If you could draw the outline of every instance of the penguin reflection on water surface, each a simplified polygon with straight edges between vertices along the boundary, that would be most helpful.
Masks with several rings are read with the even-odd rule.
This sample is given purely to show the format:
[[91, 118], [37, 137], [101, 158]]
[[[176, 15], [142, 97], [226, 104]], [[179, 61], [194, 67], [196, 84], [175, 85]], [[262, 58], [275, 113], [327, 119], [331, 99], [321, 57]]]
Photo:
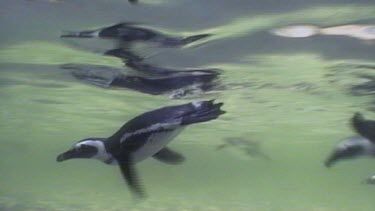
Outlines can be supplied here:
[[121, 70], [117, 68], [99, 65], [75, 64], [66, 64], [61, 66], [62, 69], [67, 69], [72, 70], [72, 75], [78, 79], [83, 80], [91, 84], [103, 87], [121, 87], [153, 95], [157, 95], [169, 93], [171, 98], [179, 98], [191, 93], [207, 91], [212, 89], [216, 84], [219, 75], [220, 74], [214, 71], [199, 71], [199, 70], [187, 72], [177, 72], [173, 74], [149, 76], [130, 75], [124, 74]]
[[213, 75], [217, 75], [222, 71], [218, 68], [189, 68], [181, 69], [165, 67], [162, 67], [146, 63], [142, 57], [138, 56], [128, 49], [113, 49], [108, 51], [103, 54], [106, 55], [113, 56], [122, 59], [123, 63], [128, 67], [134, 70], [147, 75], [165, 75], [163, 76], [169, 75], [187, 73], [192, 73], [192, 74], [200, 72], [201, 73], [205, 73]]
[[133, 23], [118, 23], [110, 26], [97, 29], [80, 31], [76, 32], [68, 32], [64, 33], [59, 37], [64, 38], [94, 38], [96, 37], [108, 39], [113, 39], [117, 40], [125, 45], [130, 42], [141, 41], [145, 41], [150, 42], [157, 43], [165, 47], [174, 47], [183, 46], [202, 39], [211, 36], [211, 34], [201, 34], [184, 37], [182, 36], [173, 36], [154, 30], [139, 26]]
[[122, 174], [127, 184], [134, 195], [141, 198], [146, 197], [139, 181], [135, 167], [135, 164], [149, 157], [152, 157], [159, 161], [170, 164], [177, 164], [184, 161], [184, 157], [166, 146], [185, 127], [191, 124], [206, 122], [215, 119], [226, 112], [220, 109], [223, 103], [216, 103], [212, 100], [208, 101], [198, 101], [180, 105], [163, 107], [155, 110], [144, 113], [132, 119], [122, 126], [118, 131], [108, 138], [87, 138], [78, 142], [71, 148], [57, 157], [57, 161], [59, 162], [75, 158], [92, 158], [97, 159], [107, 164], [118, 164]]
[[[328, 157], [325, 162], [325, 167], [330, 167], [340, 160], [351, 159], [358, 157], [364, 156], [375, 157], [375, 121], [371, 120], [367, 120], [363, 118], [363, 117], [360, 113], [356, 113], [351, 120], [351, 124], [353, 128], [359, 135], [347, 138], [339, 142]], [[366, 183], [374, 184], [374, 176], [367, 178]]]

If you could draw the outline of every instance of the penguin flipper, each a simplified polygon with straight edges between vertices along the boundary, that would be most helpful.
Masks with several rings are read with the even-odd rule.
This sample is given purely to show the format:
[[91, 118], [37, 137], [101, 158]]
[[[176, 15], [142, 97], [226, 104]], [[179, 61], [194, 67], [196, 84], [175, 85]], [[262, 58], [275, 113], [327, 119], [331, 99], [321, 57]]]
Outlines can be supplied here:
[[164, 148], [160, 150], [160, 151], [153, 155], [153, 159], [154, 158], [157, 160], [167, 164], [180, 164], [185, 161], [185, 157], [181, 154], [172, 150], [167, 147]]
[[132, 193], [136, 198], [141, 199], [145, 198], [146, 197], [145, 193], [142, 188], [139, 181], [136, 170], [130, 156], [124, 156], [126, 157], [122, 159], [118, 159], [118, 161], [122, 175], [130, 189]]
[[358, 112], [356, 113], [355, 113], [351, 120], [351, 122], [352, 126], [357, 133], [364, 137], [368, 139], [372, 142], [375, 143], [375, 121], [371, 120], [367, 120]]

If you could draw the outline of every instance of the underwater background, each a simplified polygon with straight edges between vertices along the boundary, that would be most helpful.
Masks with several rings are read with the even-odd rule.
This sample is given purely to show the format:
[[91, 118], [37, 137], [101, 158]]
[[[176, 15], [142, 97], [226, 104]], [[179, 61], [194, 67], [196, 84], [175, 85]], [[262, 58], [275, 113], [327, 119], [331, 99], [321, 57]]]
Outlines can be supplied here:
[[[374, 119], [375, 42], [347, 36], [318, 35], [301, 38], [282, 37], [271, 33], [273, 29], [294, 25], [305, 24], [326, 27], [351, 24], [373, 24], [375, 11], [373, 1], [355, 0], [310, 1], [294, 0], [283, 1], [227, 0], [141, 0], [135, 6], [124, 0], [72, 0], [50, 1], [1, 0], [0, 5], [0, 130], [1, 137], [0, 158], [0, 211], [55, 211], [106, 210], [110, 211], [131, 210], [218, 210], [297, 211], [301, 210], [328, 211], [375, 210], [375, 185], [363, 184], [363, 179], [375, 173], [374, 160], [366, 158], [342, 162], [327, 170], [323, 163], [335, 144], [340, 140], [354, 134], [349, 125], [349, 120], [356, 111]], [[121, 22], [136, 22], [171, 34], [184, 35], [207, 33], [214, 34], [208, 40], [182, 48], [160, 48], [153, 46], [141, 46], [136, 50], [151, 63], [166, 67], [193, 68], [213, 67], [223, 69], [219, 80], [225, 88], [210, 91], [197, 96], [171, 100], [168, 95], [150, 95], [127, 89], [98, 87], [78, 80], [59, 66], [69, 63], [95, 64], [123, 68], [121, 59], [97, 53], [103, 45], [95, 41], [59, 39], [62, 31], [98, 28]], [[138, 174], [149, 196], [145, 201], [135, 203], [117, 167], [105, 165], [97, 161], [85, 159], [56, 163], [56, 156], [77, 141], [87, 137], [108, 137], [128, 120], [144, 112], [168, 105], [174, 105], [202, 99], [213, 99], [224, 104], [223, 109], [228, 112], [216, 120], [188, 127], [169, 145], [187, 157], [186, 163], [171, 166], [149, 159], [137, 164]]]

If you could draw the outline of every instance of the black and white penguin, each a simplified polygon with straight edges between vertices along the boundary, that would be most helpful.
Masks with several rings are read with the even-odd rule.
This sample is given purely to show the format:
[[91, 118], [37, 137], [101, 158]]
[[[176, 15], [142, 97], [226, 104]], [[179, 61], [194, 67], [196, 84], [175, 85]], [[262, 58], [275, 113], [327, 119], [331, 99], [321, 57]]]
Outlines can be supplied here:
[[118, 23], [110, 26], [92, 30], [87, 30], [76, 32], [69, 32], [65, 33], [60, 36], [62, 38], [94, 38], [96, 37], [110, 39], [116, 39], [125, 44], [130, 42], [139, 41], [145, 41], [157, 43], [165, 47], [173, 47], [182, 46], [196, 41], [211, 36], [211, 34], [202, 34], [189, 36], [185, 37], [168, 35], [164, 33], [154, 30], [139, 26], [133, 23]]
[[375, 157], [375, 121], [369, 120], [365, 120], [360, 113], [356, 113], [351, 120], [351, 124], [353, 128], [360, 136], [355, 136], [347, 138], [339, 142], [333, 150], [333, 151], [328, 157], [325, 162], [325, 167], [330, 167], [338, 161], [340, 160], [356, 158], [357, 157], [366, 156]]
[[146, 197], [138, 178], [135, 168], [135, 164], [149, 157], [152, 157], [159, 161], [170, 164], [177, 164], [184, 161], [184, 157], [166, 146], [184, 128], [188, 125], [213, 120], [226, 112], [220, 109], [223, 103], [216, 103], [212, 100], [209, 101], [198, 101], [180, 105], [163, 107], [155, 110], [144, 113], [132, 119], [122, 126], [118, 131], [108, 138], [87, 138], [78, 142], [71, 148], [57, 157], [57, 161], [59, 162], [75, 158], [92, 158], [97, 159], [107, 164], [118, 164], [122, 174], [127, 184], [134, 195], [141, 198]]

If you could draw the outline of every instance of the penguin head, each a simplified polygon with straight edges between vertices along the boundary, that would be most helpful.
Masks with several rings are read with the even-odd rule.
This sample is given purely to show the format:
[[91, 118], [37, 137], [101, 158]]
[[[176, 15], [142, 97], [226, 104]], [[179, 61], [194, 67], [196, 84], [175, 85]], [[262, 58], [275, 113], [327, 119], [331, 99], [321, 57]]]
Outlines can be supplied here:
[[70, 159], [77, 158], [93, 158], [98, 154], [100, 145], [104, 146], [100, 140], [85, 139], [78, 142], [74, 145], [67, 151], [62, 153], [58, 156], [56, 160], [60, 162]]
[[350, 137], [343, 140], [339, 142], [324, 163], [326, 167], [330, 167], [338, 161], [341, 160], [346, 159], [350, 159], [355, 158], [361, 156], [371, 155], [375, 155], [375, 144], [363, 137], [359, 136], [353, 136], [355, 137]]

